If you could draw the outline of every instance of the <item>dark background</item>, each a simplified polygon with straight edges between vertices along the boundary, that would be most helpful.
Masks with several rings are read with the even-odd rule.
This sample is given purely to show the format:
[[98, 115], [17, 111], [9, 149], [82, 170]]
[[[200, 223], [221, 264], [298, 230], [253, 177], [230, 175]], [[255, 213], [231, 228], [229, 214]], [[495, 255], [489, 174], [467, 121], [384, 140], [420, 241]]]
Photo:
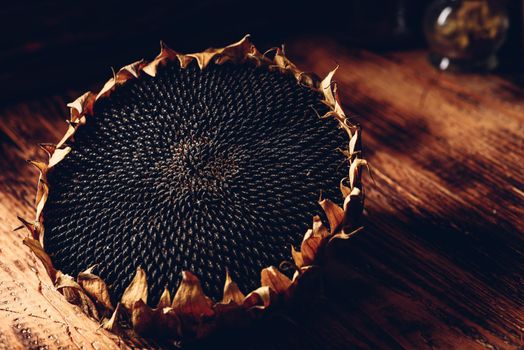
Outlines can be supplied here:
[[[164, 40], [170, 47], [182, 52], [198, 51], [211, 46], [222, 46], [237, 41], [246, 33], [252, 34], [252, 39], [261, 50], [293, 41], [295, 37], [327, 36], [349, 46], [361, 46], [375, 50], [393, 50], [423, 47], [422, 20], [425, 7], [430, 1], [418, 0], [274, 1], [251, 1], [231, 0], [209, 1], [166, 1], [122, 2], [97, 1], [15, 1], [2, 3], [0, 13], [0, 103], [4, 104], [63, 89], [84, 89], [107, 79], [111, 74], [111, 67], [118, 68], [137, 59], [154, 57], [159, 49], [159, 41]], [[500, 72], [516, 75], [522, 58], [522, 2], [517, 0], [507, 1], [512, 24], [508, 40], [501, 52], [502, 60]]]

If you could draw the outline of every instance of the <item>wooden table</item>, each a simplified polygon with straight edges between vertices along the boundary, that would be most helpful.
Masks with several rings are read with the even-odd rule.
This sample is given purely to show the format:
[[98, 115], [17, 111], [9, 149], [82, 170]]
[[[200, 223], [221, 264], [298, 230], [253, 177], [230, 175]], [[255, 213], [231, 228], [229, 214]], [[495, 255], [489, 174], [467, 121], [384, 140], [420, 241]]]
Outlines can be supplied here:
[[[518, 349], [524, 346], [524, 89], [496, 75], [460, 75], [440, 74], [427, 64], [424, 50], [382, 54], [350, 50], [321, 39], [292, 42], [287, 51], [303, 68], [323, 75], [336, 65], [341, 65], [336, 77], [346, 110], [361, 122], [364, 132], [365, 155], [371, 165], [372, 178], [367, 178], [366, 232], [358, 236], [337, 256], [338, 276], [335, 282], [327, 282], [325, 294], [329, 298], [316, 303], [291, 307], [286, 315], [255, 330], [243, 330], [241, 335], [219, 335], [212, 340], [213, 349], [225, 344], [240, 348], [428, 349]], [[66, 302], [52, 287], [42, 266], [21, 242], [24, 232], [12, 230], [19, 225], [15, 215], [32, 216], [37, 173], [24, 160], [44, 157], [35, 145], [39, 142], [57, 141], [65, 129], [66, 104], [81, 91], [65, 91], [5, 107], [0, 112], [0, 349], [27, 348], [72, 348], [100, 349], [126, 347], [125, 343], [107, 332]]]

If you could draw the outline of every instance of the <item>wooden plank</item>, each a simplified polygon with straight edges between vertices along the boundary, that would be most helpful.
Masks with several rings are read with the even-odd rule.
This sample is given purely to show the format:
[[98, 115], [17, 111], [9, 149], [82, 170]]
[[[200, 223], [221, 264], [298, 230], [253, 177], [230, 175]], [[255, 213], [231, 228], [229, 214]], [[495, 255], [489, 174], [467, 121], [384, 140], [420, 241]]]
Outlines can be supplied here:
[[[358, 115], [364, 129], [364, 141], [376, 183], [368, 186], [368, 230], [365, 240], [370, 240], [366, 252], [378, 252], [381, 257], [362, 256], [372, 267], [374, 258], [384, 271], [377, 279], [377, 289], [391, 293], [392, 287], [384, 283], [389, 280], [411, 296], [406, 302], [386, 302], [387, 307], [393, 307], [393, 320], [401, 324], [402, 316], [416, 310], [426, 316], [431, 315], [441, 319], [428, 325], [445, 325], [462, 333], [462, 340], [469, 339], [484, 345], [504, 348], [522, 346], [523, 307], [522, 276], [524, 266], [522, 234], [524, 226], [524, 186], [522, 176], [524, 172], [522, 111], [524, 101], [515, 98], [520, 90], [508, 81], [480, 76], [441, 76], [426, 63], [424, 52], [397, 53], [388, 57], [330, 46], [324, 42], [301, 43], [300, 52], [312, 51], [302, 63], [313, 71], [326, 72], [336, 63], [341, 66], [336, 77], [345, 105], [354, 115]], [[448, 334], [439, 332], [431, 336], [437, 343], [448, 339]], [[461, 342], [452, 341], [439, 348], [465, 348]], [[378, 312], [379, 324], [388, 324], [387, 314]], [[422, 348], [422, 342], [415, 342], [407, 348]], [[499, 91], [514, 91], [511, 95], [506, 94]]]

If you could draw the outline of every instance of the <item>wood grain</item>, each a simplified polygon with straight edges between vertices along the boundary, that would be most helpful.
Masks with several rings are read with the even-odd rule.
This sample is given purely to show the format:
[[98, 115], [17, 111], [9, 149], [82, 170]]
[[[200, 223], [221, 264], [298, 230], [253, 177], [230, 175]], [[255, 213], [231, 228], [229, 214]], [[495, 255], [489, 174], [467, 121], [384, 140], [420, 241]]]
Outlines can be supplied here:
[[[439, 74], [426, 63], [424, 50], [381, 54], [346, 49], [322, 38], [294, 41], [288, 48], [291, 57], [297, 58], [302, 68], [324, 74], [338, 64], [340, 68], [336, 77], [345, 107], [363, 126], [366, 157], [371, 163], [372, 179], [367, 180], [366, 232], [347, 243], [328, 264], [328, 272], [313, 285], [323, 282], [326, 297], [315, 302], [290, 305], [280, 314], [241, 331], [227, 331], [193, 347], [272, 349], [302, 348], [307, 349], [519, 349], [524, 347], [524, 161], [524, 90], [498, 76]], [[51, 286], [43, 268], [20, 242], [25, 232], [12, 230], [18, 225], [16, 215], [32, 215], [36, 174], [24, 160], [42, 156], [35, 145], [39, 142], [56, 141], [65, 129], [66, 104], [79, 93], [74, 91], [55, 96], [46, 96], [3, 108], [0, 115], [0, 348], [67, 348], [108, 349], [147, 344], [127, 344], [101, 329], [76, 308], [67, 304]]]

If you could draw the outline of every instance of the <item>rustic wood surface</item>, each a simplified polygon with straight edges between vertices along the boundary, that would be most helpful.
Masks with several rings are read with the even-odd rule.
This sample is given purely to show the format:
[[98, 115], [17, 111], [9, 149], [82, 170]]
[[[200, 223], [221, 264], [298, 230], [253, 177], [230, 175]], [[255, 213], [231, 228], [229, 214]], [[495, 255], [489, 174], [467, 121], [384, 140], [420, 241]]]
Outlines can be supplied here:
[[[331, 263], [333, 273], [324, 277], [326, 298], [316, 303], [290, 306], [281, 316], [236, 334], [233, 330], [197, 346], [279, 349], [295, 348], [366, 349], [523, 349], [524, 345], [524, 90], [496, 75], [460, 75], [440, 74], [427, 64], [424, 50], [381, 54], [346, 49], [334, 43], [321, 39], [291, 42], [287, 52], [304, 69], [324, 74], [338, 64], [340, 68], [336, 76], [344, 107], [363, 125], [365, 156], [370, 162], [372, 178], [367, 178], [366, 231], [347, 244]], [[32, 217], [37, 173], [24, 160], [44, 157], [36, 143], [57, 141], [65, 130], [66, 104], [81, 92], [67, 90], [1, 108], [0, 114], [0, 349], [30, 348], [35, 349], [112, 349], [147, 345], [126, 342], [99, 328], [97, 323], [83, 315], [78, 308], [67, 304], [53, 288], [42, 266], [21, 242], [24, 230], [12, 232], [19, 225], [16, 216]]]

